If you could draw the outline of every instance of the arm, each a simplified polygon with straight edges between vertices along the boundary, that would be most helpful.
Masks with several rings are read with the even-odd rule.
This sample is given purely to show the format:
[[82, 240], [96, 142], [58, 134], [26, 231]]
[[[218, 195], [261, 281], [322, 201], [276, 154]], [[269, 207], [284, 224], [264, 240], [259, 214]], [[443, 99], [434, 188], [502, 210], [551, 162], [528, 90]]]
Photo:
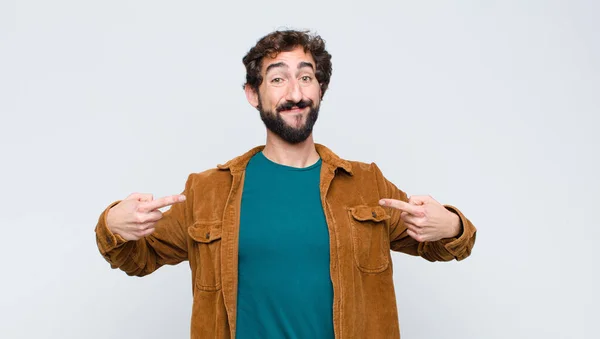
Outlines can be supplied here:
[[148, 230], [152, 233], [135, 240], [127, 240], [119, 234], [112, 231], [107, 222], [107, 217], [111, 209], [122, 201], [114, 202], [102, 213], [95, 229], [97, 246], [100, 252], [113, 268], [118, 268], [130, 275], [143, 276], [151, 273], [165, 264], [174, 265], [188, 259], [187, 246], [187, 227], [190, 223], [192, 218], [192, 204], [193, 200], [192, 181], [192, 175], [189, 175], [183, 194], [186, 198], [185, 202], [173, 204], [170, 209], [163, 214], [154, 226], [154, 231]]
[[[444, 238], [434, 241], [418, 241], [410, 235], [407, 224], [401, 216], [402, 211], [396, 208], [391, 208], [388, 210], [391, 215], [389, 221], [390, 247], [392, 250], [401, 252], [416, 256], [420, 256], [429, 261], [439, 261], [462, 260], [469, 256], [474, 245], [476, 237], [476, 229], [472, 223], [455, 207], [450, 205], [443, 205], [445, 209], [451, 212], [459, 218], [451, 218], [457, 221], [456, 229], [453, 236]], [[379, 168], [375, 165], [379, 191], [382, 198], [398, 200], [407, 203], [409, 202], [407, 195], [384, 177]]]

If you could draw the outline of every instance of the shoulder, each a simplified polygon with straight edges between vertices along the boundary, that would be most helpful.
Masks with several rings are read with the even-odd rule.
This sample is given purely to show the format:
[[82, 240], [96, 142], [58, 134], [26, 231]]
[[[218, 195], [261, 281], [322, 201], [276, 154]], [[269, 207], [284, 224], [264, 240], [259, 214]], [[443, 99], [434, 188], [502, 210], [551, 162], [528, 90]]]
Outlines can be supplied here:
[[378, 167], [375, 162], [369, 162], [371, 163], [360, 161], [348, 160], [352, 167], [352, 170], [353, 174], [363, 175], [365, 174], [376, 173], [380, 171]]
[[320, 144], [316, 144], [316, 148], [324, 162], [335, 168], [340, 168], [352, 176], [360, 176], [367, 175], [379, 172], [379, 170], [376, 164], [372, 162], [361, 161], [353, 160], [347, 158], [343, 158], [339, 156], [330, 149], [324, 145]]
[[204, 189], [211, 187], [227, 186], [231, 183], [232, 177], [230, 171], [217, 168], [212, 168], [200, 172], [190, 173], [187, 178], [186, 187], [193, 190]]

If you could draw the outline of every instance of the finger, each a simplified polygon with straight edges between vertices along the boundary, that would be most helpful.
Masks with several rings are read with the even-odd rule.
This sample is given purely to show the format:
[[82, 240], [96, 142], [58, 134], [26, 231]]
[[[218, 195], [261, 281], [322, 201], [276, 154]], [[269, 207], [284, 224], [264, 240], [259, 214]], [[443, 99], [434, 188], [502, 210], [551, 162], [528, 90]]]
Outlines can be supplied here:
[[153, 195], [151, 194], [143, 194], [139, 196], [137, 200], [143, 202], [149, 202], [154, 200]]
[[168, 206], [181, 202], [185, 201], [186, 197], [183, 195], [173, 195], [154, 200], [150, 202], [144, 203], [140, 208], [141, 211], [151, 211]]
[[137, 232], [136, 236], [140, 238], [142, 238], [147, 236], [151, 234], [155, 231], [155, 228], [153, 227], [149, 228], [147, 228], [147, 229], [143, 231]]
[[419, 228], [423, 226], [423, 220], [421, 217], [417, 217], [408, 213], [404, 212], [403, 213], [401, 216], [401, 218], [406, 224], [410, 224], [414, 226]]
[[428, 196], [410, 196], [408, 200], [409, 203], [415, 205], [424, 205], [427, 200]]
[[156, 227], [156, 222], [150, 222], [142, 224], [139, 227], [139, 232], [141, 232], [145, 231], [149, 229], [152, 229]]
[[408, 212], [402, 211], [400, 216], [401, 220], [405, 221], [406, 222], [405, 218], [410, 215]]
[[139, 224], [144, 224], [156, 222], [162, 218], [163, 214], [160, 210], [152, 210], [154, 211], [146, 212], [139, 212], [137, 215], [136, 222]]
[[125, 200], [129, 200], [146, 201], [151, 201], [153, 200], [153, 196], [152, 194], [138, 193], [133, 193], [129, 195]]
[[163, 215], [163, 213], [159, 210], [154, 210], [148, 214], [148, 221], [152, 222], [156, 222], [161, 219], [162, 219]]
[[422, 231], [422, 229], [421, 227], [416, 225], [411, 222], [409, 222], [402, 220], [404, 221], [404, 225], [407, 229], [411, 229], [412, 231], [418, 233], [419, 235]]
[[407, 234], [412, 238], [419, 242], [424, 242], [425, 240], [423, 236], [418, 234], [410, 229], [407, 229]]
[[430, 195], [423, 195], [419, 196], [413, 196], [409, 198], [409, 202], [418, 205], [422, 205], [430, 203], [437, 203], [439, 204], [440, 203], [436, 200]]
[[151, 222], [155, 222], [161, 219], [162, 217], [162, 212], [159, 210], [155, 210], [149, 211], [145, 210], [145, 206], [141, 204], [146, 204], [144, 203], [140, 203], [140, 204], [137, 208], [136, 212], [132, 221], [133, 222], [139, 225], [144, 224]]
[[424, 229], [417, 226], [416, 225], [407, 223], [406, 226], [407, 230], [409, 230], [415, 234], [421, 236], [423, 236], [425, 233]]
[[416, 206], [400, 200], [392, 199], [381, 199], [379, 203], [380, 203], [380, 205], [394, 208], [407, 212], [411, 214], [420, 216], [422, 215], [422, 211], [421, 207]]
[[156, 229], [153, 227], [151, 228], [150, 228], [143, 232], [142, 236], [145, 237], [153, 233]]

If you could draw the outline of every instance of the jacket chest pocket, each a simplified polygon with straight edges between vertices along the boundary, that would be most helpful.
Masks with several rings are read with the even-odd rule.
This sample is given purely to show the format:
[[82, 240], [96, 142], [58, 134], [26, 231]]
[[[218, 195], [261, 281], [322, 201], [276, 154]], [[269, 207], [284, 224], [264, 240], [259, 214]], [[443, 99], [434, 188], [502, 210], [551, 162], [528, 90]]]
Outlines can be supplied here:
[[197, 222], [188, 228], [188, 234], [193, 240], [193, 249], [195, 258], [191, 260], [192, 265], [195, 265], [194, 270], [194, 283], [199, 290], [208, 291], [215, 291], [221, 289], [221, 221], [216, 222]]
[[390, 218], [381, 206], [374, 206], [360, 205], [348, 209], [348, 216], [350, 221], [350, 225], [354, 257], [356, 264], [361, 271], [368, 273], [377, 273], [385, 271], [389, 265], [389, 236], [385, 220]]

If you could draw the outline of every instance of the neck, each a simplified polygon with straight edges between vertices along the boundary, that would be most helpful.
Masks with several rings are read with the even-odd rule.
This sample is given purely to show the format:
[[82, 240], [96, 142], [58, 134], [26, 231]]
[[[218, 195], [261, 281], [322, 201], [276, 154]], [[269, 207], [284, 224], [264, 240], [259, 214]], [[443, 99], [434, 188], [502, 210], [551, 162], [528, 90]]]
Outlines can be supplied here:
[[316, 150], [312, 134], [303, 142], [296, 144], [290, 144], [268, 130], [267, 135], [267, 141], [263, 153], [265, 157], [274, 162], [282, 165], [299, 168], [302, 168], [310, 166], [316, 163], [320, 157]]

